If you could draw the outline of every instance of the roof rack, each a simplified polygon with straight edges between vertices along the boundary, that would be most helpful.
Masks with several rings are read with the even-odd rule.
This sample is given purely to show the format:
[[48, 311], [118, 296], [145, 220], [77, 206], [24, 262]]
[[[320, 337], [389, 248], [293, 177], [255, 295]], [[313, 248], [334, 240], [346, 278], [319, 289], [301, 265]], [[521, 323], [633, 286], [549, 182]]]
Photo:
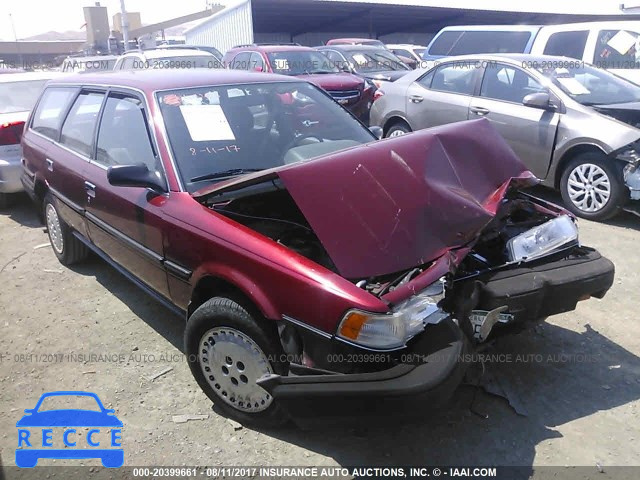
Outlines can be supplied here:
[[264, 42], [262, 43], [241, 44], [233, 47], [231, 48], [259, 47], [257, 46], [302, 46], [302, 45], [296, 42]]

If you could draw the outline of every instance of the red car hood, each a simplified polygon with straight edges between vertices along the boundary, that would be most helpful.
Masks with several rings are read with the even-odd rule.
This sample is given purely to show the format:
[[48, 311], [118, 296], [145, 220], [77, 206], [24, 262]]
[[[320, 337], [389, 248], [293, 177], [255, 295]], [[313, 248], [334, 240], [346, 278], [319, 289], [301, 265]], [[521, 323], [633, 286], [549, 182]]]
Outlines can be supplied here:
[[363, 85], [363, 80], [357, 76], [344, 72], [346, 73], [326, 74], [320, 74], [298, 75], [297, 77], [308, 81], [325, 90], [331, 91], [340, 90], [356, 90]]
[[496, 214], [497, 207], [510, 187], [532, 186], [538, 182], [487, 120], [482, 119], [443, 126], [330, 154], [316, 159], [245, 176], [210, 187], [195, 194], [199, 197], [218, 192], [234, 190], [275, 176], [279, 177], [306, 218], [342, 276], [353, 280], [397, 272], [425, 264], [446, 255], [449, 251], [471, 243]]

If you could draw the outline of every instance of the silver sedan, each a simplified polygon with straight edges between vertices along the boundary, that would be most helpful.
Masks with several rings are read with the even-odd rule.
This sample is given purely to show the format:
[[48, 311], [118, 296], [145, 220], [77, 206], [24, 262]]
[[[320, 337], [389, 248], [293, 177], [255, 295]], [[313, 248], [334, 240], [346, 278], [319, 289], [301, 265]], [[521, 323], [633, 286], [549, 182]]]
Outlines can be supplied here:
[[638, 213], [640, 196], [640, 87], [610, 73], [577, 60], [561, 57], [522, 55], [475, 55], [445, 59], [429, 70], [417, 70], [396, 81], [382, 86], [371, 110], [371, 124], [382, 127], [387, 138], [439, 125], [483, 117], [489, 120], [533, 173], [547, 186], [560, 190], [567, 207], [578, 216], [595, 220], [604, 220], [625, 209]]

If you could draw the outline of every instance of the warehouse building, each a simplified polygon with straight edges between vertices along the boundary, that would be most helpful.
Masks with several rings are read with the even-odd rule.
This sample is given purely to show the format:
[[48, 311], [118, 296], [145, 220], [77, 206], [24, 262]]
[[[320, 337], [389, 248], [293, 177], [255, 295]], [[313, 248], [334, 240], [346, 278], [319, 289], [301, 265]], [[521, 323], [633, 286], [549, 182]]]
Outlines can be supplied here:
[[240, 0], [221, 11], [199, 22], [185, 32], [187, 43], [211, 45], [224, 52], [234, 45], [258, 42], [294, 42], [311, 46], [323, 44], [329, 39], [339, 37], [354, 37], [377, 38], [386, 43], [405, 43], [426, 44], [443, 26], [474, 24], [546, 24], [601, 20], [619, 20], [640, 19], [639, 8], [625, 6], [616, 0], [603, 0], [596, 2], [587, 2], [576, 0], [540, 0], [525, 3], [502, 0], [449, 0], [443, 8], [440, 0]]

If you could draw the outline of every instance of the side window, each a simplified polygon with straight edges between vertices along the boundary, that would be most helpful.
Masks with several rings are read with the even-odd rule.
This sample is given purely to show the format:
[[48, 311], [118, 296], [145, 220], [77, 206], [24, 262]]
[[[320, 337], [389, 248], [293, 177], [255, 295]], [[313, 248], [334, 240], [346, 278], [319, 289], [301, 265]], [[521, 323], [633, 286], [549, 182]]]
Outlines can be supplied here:
[[91, 157], [95, 127], [99, 111], [104, 97], [104, 93], [87, 92], [89, 93], [81, 93], [77, 98], [68, 114], [61, 131], [60, 143], [77, 152], [87, 157]]
[[52, 87], [45, 90], [34, 114], [31, 128], [35, 131], [52, 139], [57, 140], [64, 113], [75, 94], [77, 90], [73, 88], [58, 88]]
[[547, 55], [565, 56], [571, 58], [582, 59], [584, 53], [585, 47], [589, 32], [587, 29], [583, 31], [578, 31], [560, 32], [552, 34], [548, 40], [543, 53]]
[[250, 57], [249, 64], [250, 62], [250, 70], [263, 71], [265, 70], [265, 66], [264, 61], [262, 57], [259, 53], [253, 52]]
[[464, 32], [462, 31], [446, 31], [441, 34], [433, 41], [428, 50], [428, 54], [433, 55], [440, 55], [447, 56], [451, 50], [455, 45]]
[[126, 70], [133, 69], [134, 67], [134, 61], [137, 59], [129, 55], [129, 57], [124, 58], [121, 67], [122, 70]]
[[525, 31], [466, 31], [456, 42], [450, 50], [449, 55], [462, 55], [480, 53], [524, 53], [526, 49], [527, 44], [531, 37], [531, 32]]
[[98, 132], [96, 162], [107, 167], [114, 165], [128, 165], [145, 164], [151, 172], [158, 170], [158, 165], [150, 137], [141, 101], [134, 97], [111, 94], [107, 99]]
[[459, 94], [472, 95], [474, 90], [474, 82], [476, 69], [475, 65], [470, 65], [467, 63], [456, 63], [443, 65], [437, 68], [433, 74], [433, 78], [431, 84], [431, 89]]
[[249, 67], [249, 63], [251, 52], [242, 52], [234, 57], [230, 65], [230, 69], [243, 70], [247, 70]]
[[418, 83], [425, 88], [430, 89], [432, 84], [432, 80], [433, 80], [436, 69], [433, 69], [419, 79]]
[[480, 96], [493, 99], [517, 103], [522, 103], [524, 97], [532, 93], [547, 91], [543, 86], [528, 74], [519, 69], [501, 64], [495, 64], [486, 68], [481, 89]]
[[598, 68], [624, 69], [634, 69], [640, 67], [640, 34], [631, 31], [623, 30], [603, 30], [598, 33], [593, 62]]

